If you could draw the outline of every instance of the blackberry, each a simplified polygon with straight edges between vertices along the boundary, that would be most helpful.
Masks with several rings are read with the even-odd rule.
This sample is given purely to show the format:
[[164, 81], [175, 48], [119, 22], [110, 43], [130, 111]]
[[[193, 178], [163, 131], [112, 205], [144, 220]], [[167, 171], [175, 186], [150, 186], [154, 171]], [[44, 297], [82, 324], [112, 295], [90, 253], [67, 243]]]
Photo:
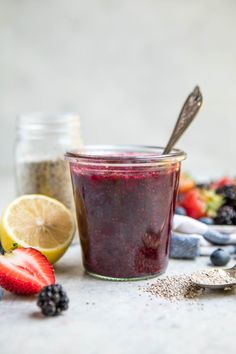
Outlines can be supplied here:
[[67, 310], [69, 306], [69, 300], [66, 293], [60, 284], [53, 284], [55, 285], [50, 285], [43, 288], [41, 292], [39, 293], [38, 298], [37, 304], [41, 309], [42, 313], [46, 316], [54, 316], [58, 315], [63, 311]]
[[216, 193], [222, 195], [224, 199], [225, 205], [229, 205], [235, 207], [236, 207], [236, 186], [234, 185], [226, 185], [222, 187], [221, 187], [216, 190]]
[[231, 206], [225, 205], [218, 209], [217, 215], [214, 220], [216, 224], [227, 225], [236, 225], [236, 213], [234, 209]]

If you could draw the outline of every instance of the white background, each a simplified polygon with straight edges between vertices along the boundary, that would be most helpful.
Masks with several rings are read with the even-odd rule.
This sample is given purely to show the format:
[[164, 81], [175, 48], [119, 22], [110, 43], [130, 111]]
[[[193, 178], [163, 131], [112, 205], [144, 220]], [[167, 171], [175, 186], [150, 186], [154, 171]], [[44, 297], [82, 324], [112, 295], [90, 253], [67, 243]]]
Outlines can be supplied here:
[[185, 97], [193, 88], [198, 83], [204, 95], [205, 103], [204, 108], [189, 131], [178, 145], [190, 154], [184, 168], [196, 175], [207, 176], [219, 175], [228, 173], [236, 175], [236, 20], [236, 0], [104, 0], [0, 0], [0, 168], [10, 170], [13, 164], [13, 147], [15, 132], [15, 119], [18, 114], [31, 111], [76, 111], [81, 115], [83, 139], [87, 143], [130, 143], [163, 145], [166, 141]]

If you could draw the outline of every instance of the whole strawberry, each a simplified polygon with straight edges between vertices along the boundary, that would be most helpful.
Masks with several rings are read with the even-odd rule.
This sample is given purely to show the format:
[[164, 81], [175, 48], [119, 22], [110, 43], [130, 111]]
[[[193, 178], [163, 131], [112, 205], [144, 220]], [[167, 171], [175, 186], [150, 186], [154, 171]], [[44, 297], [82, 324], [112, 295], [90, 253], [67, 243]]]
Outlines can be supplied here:
[[186, 211], [188, 216], [198, 219], [206, 215], [206, 211], [207, 207], [206, 208], [206, 203], [201, 197], [201, 195], [199, 189], [195, 188], [185, 194], [182, 201], [181, 200], [181, 205], [183, 206]]

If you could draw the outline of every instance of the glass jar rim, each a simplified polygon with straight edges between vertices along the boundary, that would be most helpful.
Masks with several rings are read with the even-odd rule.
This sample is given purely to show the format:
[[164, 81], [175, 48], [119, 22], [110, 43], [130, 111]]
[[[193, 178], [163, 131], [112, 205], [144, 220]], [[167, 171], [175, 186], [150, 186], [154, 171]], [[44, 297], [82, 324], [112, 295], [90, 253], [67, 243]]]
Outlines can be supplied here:
[[171, 164], [179, 162], [186, 159], [187, 155], [185, 152], [179, 149], [174, 149], [168, 154], [162, 154], [164, 147], [155, 146], [137, 145], [85, 145], [80, 149], [68, 151], [65, 155], [65, 159], [71, 163], [76, 163], [88, 165], [103, 165], [110, 166], [108, 165], [122, 166], [135, 165], [139, 166], [156, 165], [160, 165]]

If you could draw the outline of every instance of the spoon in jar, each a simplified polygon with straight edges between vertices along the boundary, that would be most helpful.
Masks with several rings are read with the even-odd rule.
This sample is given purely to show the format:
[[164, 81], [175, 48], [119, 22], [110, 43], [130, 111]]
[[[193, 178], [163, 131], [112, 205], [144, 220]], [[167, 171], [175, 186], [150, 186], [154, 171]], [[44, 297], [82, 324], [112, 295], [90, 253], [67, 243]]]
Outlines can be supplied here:
[[198, 286], [198, 287], [211, 289], [214, 290], [231, 288], [236, 286], [236, 265], [231, 268], [225, 269], [217, 269], [215, 268], [209, 271], [202, 272], [202, 271], [196, 273], [192, 275], [191, 280], [193, 284]]
[[197, 85], [187, 98], [181, 110], [169, 140], [162, 154], [169, 154], [176, 143], [180, 138], [189, 126], [196, 116], [199, 110], [202, 105], [203, 99], [200, 89]]

